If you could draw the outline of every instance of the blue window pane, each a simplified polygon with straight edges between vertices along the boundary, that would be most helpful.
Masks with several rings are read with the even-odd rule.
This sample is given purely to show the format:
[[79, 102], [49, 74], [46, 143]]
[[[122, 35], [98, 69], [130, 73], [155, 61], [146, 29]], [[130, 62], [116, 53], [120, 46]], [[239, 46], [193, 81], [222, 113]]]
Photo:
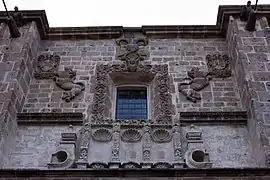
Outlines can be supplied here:
[[116, 119], [147, 119], [147, 93], [146, 88], [132, 88], [128, 89], [126, 88], [124, 89], [118, 88], [117, 91], [116, 114]]

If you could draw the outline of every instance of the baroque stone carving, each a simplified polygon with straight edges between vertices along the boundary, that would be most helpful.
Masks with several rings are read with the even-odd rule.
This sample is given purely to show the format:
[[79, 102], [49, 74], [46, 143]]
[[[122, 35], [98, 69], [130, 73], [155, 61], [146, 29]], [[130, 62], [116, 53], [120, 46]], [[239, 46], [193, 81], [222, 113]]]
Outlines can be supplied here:
[[66, 91], [63, 93], [62, 100], [63, 98], [66, 102], [70, 102], [73, 99], [83, 91], [85, 90], [85, 86], [84, 83], [80, 82], [74, 82], [76, 78], [76, 71], [73, 70], [69, 67], [65, 67], [64, 71], [58, 71], [54, 77], [54, 80], [57, 86]]
[[78, 155], [79, 157], [76, 163], [78, 167], [79, 166], [83, 165], [85, 169], [87, 164], [88, 152], [89, 144], [91, 140], [90, 135], [91, 137], [91, 125], [89, 123], [85, 123], [80, 132], [80, 146], [79, 155]]
[[121, 168], [132, 169], [134, 169], [141, 168], [141, 167], [138, 163], [132, 162], [126, 162], [128, 163], [123, 163], [121, 166]]
[[240, 20], [243, 21], [247, 21], [251, 10], [252, 10], [251, 3], [251, 1], [248, 1], [246, 6], [243, 6], [241, 11], [240, 14]]
[[223, 55], [219, 54], [215, 54], [213, 55], [207, 55], [206, 58], [209, 71], [212, 77], [217, 78], [221, 78], [230, 77], [231, 75], [231, 69], [229, 60], [229, 56], [225, 54]]
[[[156, 97], [156, 102], [155, 106], [157, 109], [155, 110], [156, 114], [154, 119], [157, 123], [162, 124], [170, 124], [172, 120], [172, 102], [171, 97], [169, 93], [169, 82], [168, 69], [168, 65], [143, 65], [139, 64], [135, 71], [138, 72], [150, 73], [156, 75], [154, 80], [156, 85], [154, 89]], [[93, 104], [91, 112], [92, 114], [92, 122], [104, 121], [105, 123], [107, 117], [105, 117], [106, 111], [106, 102], [105, 104], [107, 94], [108, 84], [108, 74], [118, 72], [124, 72], [126, 73], [131, 72], [125, 64], [115, 64], [113, 65], [97, 65], [96, 70], [96, 76], [95, 81], [96, 79], [95, 91], [93, 100]]]
[[53, 79], [58, 70], [60, 61], [60, 56], [56, 55], [40, 55], [37, 60], [36, 69], [34, 75], [36, 79]]
[[181, 161], [183, 160], [182, 153], [182, 147], [181, 138], [180, 129], [179, 125], [175, 125], [173, 128], [173, 140], [174, 156], [174, 161], [177, 162]]
[[19, 11], [18, 7], [16, 5], [14, 8], [15, 13], [14, 11], [12, 14], [12, 15], [16, 23], [17, 27], [22, 27], [25, 23], [24, 16], [23, 18], [23, 13]]
[[120, 161], [120, 157], [119, 153], [120, 149], [120, 125], [118, 123], [114, 123], [113, 128], [113, 133], [112, 144], [112, 148], [111, 161], [113, 162], [118, 161], [118, 162]]
[[138, 130], [134, 129], [127, 129], [129, 130], [125, 130], [121, 135], [121, 137], [122, 141], [129, 142], [136, 142], [140, 141], [142, 136], [141, 135], [141, 134]]
[[151, 153], [150, 155], [151, 149], [151, 137], [150, 133], [151, 129], [149, 125], [146, 125], [144, 128], [144, 133], [142, 143], [142, 149], [143, 157], [143, 161], [145, 161], [149, 162], [151, 159]]
[[102, 129], [104, 128], [100, 129], [99, 129], [94, 132], [92, 136], [92, 138], [96, 141], [103, 142], [107, 142], [111, 141], [112, 137], [112, 135], [110, 131], [106, 129]]
[[94, 169], [107, 169], [108, 167], [109, 166], [105, 163], [101, 162], [93, 162], [95, 163], [91, 163], [89, 166], [89, 168]]
[[184, 79], [183, 81], [179, 83], [178, 88], [179, 92], [180, 92], [189, 100], [195, 103], [199, 100], [201, 100], [201, 95], [197, 92], [200, 91], [209, 85], [209, 83], [212, 77], [211, 77], [210, 73], [198, 70], [200, 69], [196, 67], [194, 67], [187, 73], [189, 77], [185, 78]]
[[170, 141], [172, 137], [169, 131], [164, 129], [158, 129], [153, 131], [151, 136], [153, 141], [156, 142], [161, 143], [168, 142]]
[[153, 168], [163, 169], [167, 169], [172, 167], [172, 165], [166, 162], [157, 162], [159, 163], [155, 163], [152, 167]]
[[148, 43], [147, 39], [142, 38], [140, 39], [131, 39], [133, 38], [126, 39], [128, 38], [117, 39], [116, 43], [118, 46], [116, 51], [117, 53], [117, 58], [119, 58], [121, 60], [125, 61], [125, 68], [130, 72], [136, 72], [137, 69], [139, 65], [139, 61], [147, 59], [149, 55], [149, 52], [144, 49], [144, 48]]

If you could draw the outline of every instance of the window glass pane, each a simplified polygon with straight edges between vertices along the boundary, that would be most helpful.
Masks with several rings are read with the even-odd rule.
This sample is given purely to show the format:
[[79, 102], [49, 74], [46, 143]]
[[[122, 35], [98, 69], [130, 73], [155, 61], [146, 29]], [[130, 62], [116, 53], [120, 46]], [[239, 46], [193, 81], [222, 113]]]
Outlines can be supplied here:
[[146, 87], [119, 87], [121, 88], [117, 88], [117, 92], [116, 109], [116, 119], [128, 119], [147, 119], [147, 91]]

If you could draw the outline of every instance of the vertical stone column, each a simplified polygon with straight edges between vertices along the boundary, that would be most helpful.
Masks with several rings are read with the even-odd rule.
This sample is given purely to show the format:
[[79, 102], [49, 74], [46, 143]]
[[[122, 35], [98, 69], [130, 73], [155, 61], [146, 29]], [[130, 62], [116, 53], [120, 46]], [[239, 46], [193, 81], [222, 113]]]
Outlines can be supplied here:
[[255, 157], [258, 161], [258, 165], [263, 166], [270, 166], [270, 148], [269, 144], [270, 136], [270, 67], [270, 30], [266, 18], [260, 18], [256, 23], [256, 32], [249, 32], [244, 29], [246, 23], [230, 17], [228, 28], [227, 37], [230, 57], [232, 58], [232, 63], [236, 76], [239, 87], [242, 104], [248, 112], [248, 127], [252, 144], [252, 150]]
[[15, 139], [16, 134], [15, 134], [17, 125], [16, 118], [16, 113], [21, 111], [27, 94], [29, 85], [31, 80], [34, 68], [34, 60], [37, 55], [40, 42], [40, 38], [35, 21], [20, 28], [21, 36], [22, 37], [11, 39], [7, 25], [3, 23], [0, 26], [0, 44], [1, 48], [0, 69], [0, 137], [0, 167], [7, 163], [8, 157], [12, 149], [13, 140]]

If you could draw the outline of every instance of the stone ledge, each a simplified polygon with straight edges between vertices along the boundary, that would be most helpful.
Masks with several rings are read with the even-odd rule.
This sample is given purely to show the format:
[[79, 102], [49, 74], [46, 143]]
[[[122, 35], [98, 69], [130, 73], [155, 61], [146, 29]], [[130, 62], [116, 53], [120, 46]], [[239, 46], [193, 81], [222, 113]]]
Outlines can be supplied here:
[[11, 178], [17, 178], [21, 177], [25, 178], [46, 177], [56, 177], [54, 178], [61, 177], [75, 177], [77, 178], [90, 177], [136, 177], [140, 178], [145, 177], [202, 177], [247, 177], [252, 176], [250, 177], [258, 176], [262, 177], [266, 176], [270, 176], [270, 168], [222, 168], [200, 169], [149, 169], [142, 170], [132, 169], [123, 169], [105, 169], [93, 170], [85, 169], [87, 170], [79, 169], [49, 169], [51, 170], [45, 169], [0, 169], [0, 177]]
[[179, 112], [180, 118], [180, 120], [179, 118], [181, 124], [197, 123], [202, 124], [204, 123], [209, 124], [221, 124], [225, 123], [232, 124], [246, 124], [247, 122], [247, 112], [245, 111], [236, 111], [234, 112]]
[[37, 124], [82, 124], [83, 122], [83, 113], [17, 113], [17, 122], [19, 125], [22, 124], [32, 124], [30, 125]]

